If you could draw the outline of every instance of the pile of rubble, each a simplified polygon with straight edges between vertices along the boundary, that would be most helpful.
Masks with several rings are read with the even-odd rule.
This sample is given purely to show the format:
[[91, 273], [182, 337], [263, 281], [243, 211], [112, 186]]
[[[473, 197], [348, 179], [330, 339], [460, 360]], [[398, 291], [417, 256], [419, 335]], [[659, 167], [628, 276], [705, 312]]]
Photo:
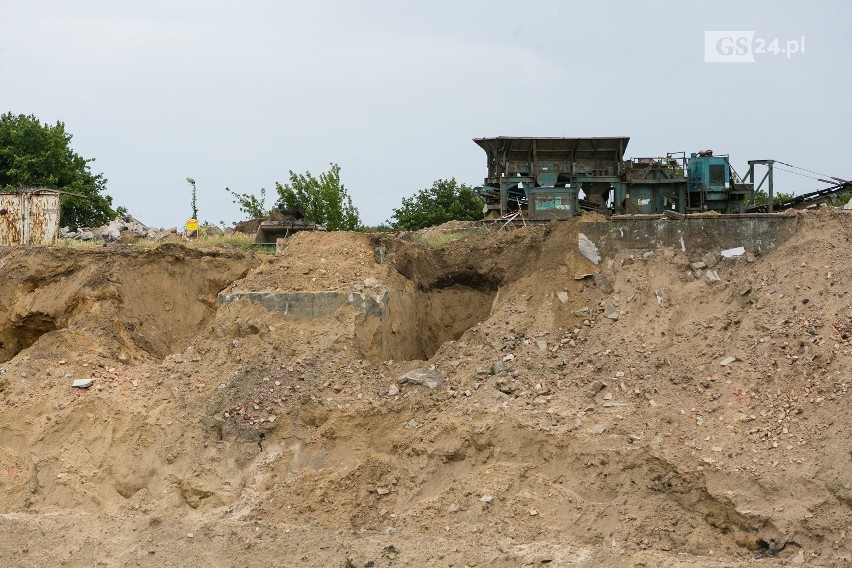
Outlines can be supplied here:
[[117, 217], [105, 225], [95, 228], [88, 228], [82, 227], [76, 231], [72, 231], [67, 227], [60, 228], [60, 238], [69, 240], [88, 241], [121, 242], [124, 234], [128, 233], [138, 238], [145, 238], [156, 241], [177, 233], [177, 228], [165, 229], [150, 228], [130, 215]]

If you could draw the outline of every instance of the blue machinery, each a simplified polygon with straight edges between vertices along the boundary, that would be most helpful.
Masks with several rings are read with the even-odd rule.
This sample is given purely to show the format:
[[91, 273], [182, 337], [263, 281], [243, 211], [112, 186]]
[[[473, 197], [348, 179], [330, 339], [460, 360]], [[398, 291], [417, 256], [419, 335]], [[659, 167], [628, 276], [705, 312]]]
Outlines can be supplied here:
[[[754, 205], [755, 166], [764, 166], [768, 169], [756, 189], [761, 189], [768, 179], [769, 213], [773, 210], [773, 160], [752, 160], [745, 179], [740, 179], [731, 167], [728, 156], [714, 156], [710, 150], [689, 154], [682, 153], [669, 154], [663, 158], [638, 158], [623, 160], [629, 137], [571, 138], [498, 137], [473, 140], [487, 153], [488, 174], [478, 192], [486, 200], [486, 218], [500, 218], [523, 212], [524, 218], [536, 221], [568, 219], [585, 209], [618, 214], [652, 214], [670, 211], [685, 214], [711, 211], [732, 214], [762, 210]], [[821, 199], [852, 188], [848, 181], [833, 178], [839, 185], [806, 195]], [[784, 203], [775, 209], [796, 206]]]

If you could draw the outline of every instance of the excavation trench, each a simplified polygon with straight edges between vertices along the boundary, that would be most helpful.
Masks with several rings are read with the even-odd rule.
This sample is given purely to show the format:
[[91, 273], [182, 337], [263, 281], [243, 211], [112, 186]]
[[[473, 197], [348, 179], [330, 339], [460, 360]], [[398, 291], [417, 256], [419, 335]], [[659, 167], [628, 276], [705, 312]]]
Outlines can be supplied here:
[[423, 360], [431, 358], [444, 342], [460, 338], [466, 330], [489, 317], [497, 290], [488, 285], [478, 288], [462, 283], [448, 282], [445, 286], [427, 290], [407, 289], [388, 290], [371, 294], [361, 291], [236, 292], [219, 295], [219, 305], [225, 305], [243, 301], [256, 304], [271, 312], [276, 312], [290, 318], [302, 320], [335, 320], [341, 309], [354, 309], [354, 342], [360, 357], [373, 361], [394, 360]]
[[425, 291], [403, 292], [390, 292], [385, 295], [383, 311], [366, 311], [356, 319], [355, 335], [356, 345], [362, 357], [372, 360], [425, 360], [431, 358], [444, 342], [457, 339], [468, 329], [489, 317], [496, 290], [475, 288], [462, 284], [452, 284], [446, 287]]

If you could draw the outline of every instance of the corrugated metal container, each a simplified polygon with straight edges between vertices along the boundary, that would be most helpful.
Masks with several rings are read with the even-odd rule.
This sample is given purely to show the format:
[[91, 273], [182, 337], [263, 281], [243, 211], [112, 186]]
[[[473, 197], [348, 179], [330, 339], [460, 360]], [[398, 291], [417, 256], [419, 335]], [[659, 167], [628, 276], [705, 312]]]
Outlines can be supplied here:
[[56, 191], [44, 189], [16, 192], [0, 193], [0, 246], [27, 245], [51, 245], [55, 243], [58, 237], [60, 225], [60, 194]]

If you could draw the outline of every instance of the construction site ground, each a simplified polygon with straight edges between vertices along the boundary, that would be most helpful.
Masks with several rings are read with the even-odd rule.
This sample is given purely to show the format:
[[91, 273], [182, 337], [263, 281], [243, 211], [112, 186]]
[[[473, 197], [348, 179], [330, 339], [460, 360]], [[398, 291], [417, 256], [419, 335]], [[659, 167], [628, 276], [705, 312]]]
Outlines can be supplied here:
[[[577, 251], [579, 220], [517, 230], [459, 233], [455, 240], [443, 238], [446, 227], [415, 235], [303, 232], [289, 238], [276, 257], [225, 246], [196, 251], [171, 242], [146, 251], [123, 243], [89, 248], [0, 248], [0, 566], [445, 567], [592, 566], [659, 567], [849, 566], [852, 559], [852, 417], [849, 412], [852, 360], [852, 216], [824, 207], [799, 216], [795, 236], [771, 252], [709, 261], [718, 278], [707, 279], [704, 256], [676, 250], [626, 251], [595, 266]], [[216, 297], [243, 292], [341, 291], [385, 302], [381, 321], [349, 303], [331, 314], [303, 318], [244, 299], [222, 304]], [[398, 379], [416, 368], [439, 384], [414, 384]], [[72, 388], [78, 379], [94, 379], [88, 388]]]

